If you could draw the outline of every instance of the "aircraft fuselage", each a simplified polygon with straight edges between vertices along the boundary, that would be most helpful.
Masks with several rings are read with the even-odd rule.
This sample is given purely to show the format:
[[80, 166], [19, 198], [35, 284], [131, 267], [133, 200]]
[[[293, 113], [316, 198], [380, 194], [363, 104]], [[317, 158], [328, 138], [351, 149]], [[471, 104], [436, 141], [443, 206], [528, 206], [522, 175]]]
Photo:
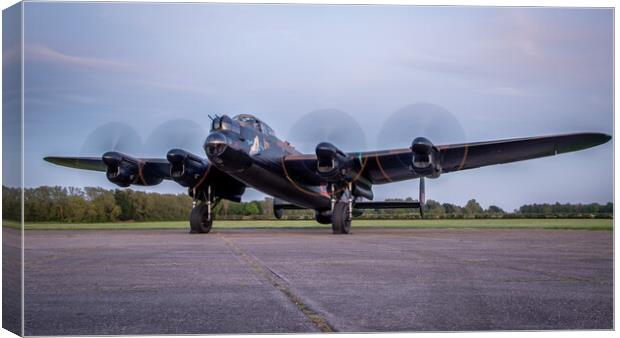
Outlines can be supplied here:
[[[300, 207], [321, 210], [329, 210], [331, 201], [324, 186], [310, 186], [296, 182], [294, 178], [288, 175], [283, 159], [287, 156], [300, 154], [287, 142], [281, 140], [271, 133], [263, 132], [259, 124], [253, 125], [243, 125], [225, 116], [216, 119], [225, 119], [224, 126], [220, 125], [217, 120], [214, 120], [214, 127], [205, 142], [204, 149], [211, 163], [234, 178], [264, 193], [291, 203]], [[236, 123], [238, 126], [226, 126], [225, 123]]]

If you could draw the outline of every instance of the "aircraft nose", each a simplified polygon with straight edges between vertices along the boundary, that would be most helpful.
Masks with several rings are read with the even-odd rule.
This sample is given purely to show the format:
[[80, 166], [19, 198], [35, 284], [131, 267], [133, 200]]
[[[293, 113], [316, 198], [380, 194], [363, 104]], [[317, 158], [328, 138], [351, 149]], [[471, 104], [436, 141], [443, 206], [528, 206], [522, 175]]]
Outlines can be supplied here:
[[203, 147], [206, 153], [210, 157], [216, 157], [222, 155], [227, 148], [229, 141], [225, 134], [216, 131], [209, 134], [209, 135], [206, 139]]
[[226, 172], [237, 172], [242, 171], [252, 165], [252, 159], [242, 147], [240, 140], [238, 139], [236, 135], [227, 130], [221, 131], [212, 131], [206, 139], [203, 146], [204, 150], [208, 157], [209, 161], [219, 169]]

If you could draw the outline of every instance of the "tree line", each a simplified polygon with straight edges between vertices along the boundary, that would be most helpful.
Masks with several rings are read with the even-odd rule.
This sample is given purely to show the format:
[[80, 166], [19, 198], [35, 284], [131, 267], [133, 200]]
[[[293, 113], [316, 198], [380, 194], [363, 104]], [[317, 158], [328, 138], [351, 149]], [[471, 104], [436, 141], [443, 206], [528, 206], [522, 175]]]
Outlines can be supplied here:
[[[166, 194], [120, 189], [110, 190], [98, 187], [87, 187], [83, 188], [52, 186], [43, 186], [24, 189], [24, 217], [26, 222], [70, 222], [74, 223], [93, 222], [144, 221], [174, 221], [187, 220], [192, 204], [192, 199], [185, 194]], [[613, 218], [613, 203], [601, 204], [596, 203], [584, 204], [527, 204], [511, 212], [507, 212], [494, 205], [484, 208], [473, 198], [463, 206], [431, 200], [427, 201], [425, 207], [425, 217], [430, 218], [571, 218]], [[261, 201], [252, 201], [239, 203], [223, 200], [213, 209], [216, 219], [273, 219], [273, 199], [268, 197]], [[2, 193], [3, 209], [3, 219], [20, 220], [21, 194], [20, 189], [3, 186]], [[399, 219], [420, 217], [418, 209], [390, 209], [388, 210], [365, 210], [361, 218], [372, 219]], [[314, 219], [314, 210], [285, 210], [284, 219]], [[405, 199], [387, 199], [387, 201], [413, 201], [412, 197]]]
[[[526, 204], [511, 212], [505, 211], [501, 208], [495, 205], [491, 205], [487, 208], [483, 208], [475, 199], [470, 199], [464, 206], [448, 203], [442, 203], [432, 200], [425, 201], [425, 217], [430, 218], [613, 218], [613, 203], [609, 202], [603, 205], [598, 203], [580, 204], [571, 204], [569, 203], [561, 204], [557, 202], [553, 204], [546, 203], [542, 204]], [[380, 210], [369, 214], [367, 218], [399, 218], [398, 216], [405, 214], [409, 217], [415, 218], [420, 216], [407, 209], [397, 209], [395, 210]], [[413, 201], [412, 197], [405, 199], [386, 199], [389, 201]]]

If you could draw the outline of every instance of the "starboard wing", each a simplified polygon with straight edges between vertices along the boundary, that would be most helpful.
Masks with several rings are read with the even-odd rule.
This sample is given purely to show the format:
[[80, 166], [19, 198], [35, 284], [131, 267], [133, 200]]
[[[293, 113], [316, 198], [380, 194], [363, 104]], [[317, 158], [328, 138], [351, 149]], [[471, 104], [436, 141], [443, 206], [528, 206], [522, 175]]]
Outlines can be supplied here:
[[[443, 173], [451, 172], [550, 156], [589, 148], [605, 143], [610, 140], [611, 136], [600, 133], [578, 133], [572, 134], [522, 138], [470, 143], [437, 146], [439, 153], [438, 162]], [[358, 177], [366, 179], [373, 184], [381, 184], [417, 178], [418, 174], [411, 170], [412, 160], [412, 152], [410, 148], [352, 153], [347, 153], [349, 157], [353, 158], [355, 168], [359, 173]], [[293, 155], [284, 157], [281, 164], [285, 175], [291, 180], [298, 183], [313, 185], [321, 184], [324, 180], [316, 173], [317, 163], [317, 157], [313, 154], [307, 155]]]

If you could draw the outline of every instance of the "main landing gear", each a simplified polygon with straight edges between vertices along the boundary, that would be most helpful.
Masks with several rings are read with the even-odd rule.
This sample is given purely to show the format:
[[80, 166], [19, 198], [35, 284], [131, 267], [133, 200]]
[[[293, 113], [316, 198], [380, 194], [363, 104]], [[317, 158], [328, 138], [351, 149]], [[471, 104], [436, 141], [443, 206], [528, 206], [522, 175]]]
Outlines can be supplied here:
[[196, 196], [196, 192], [194, 192], [194, 205], [191, 211], [190, 216], [190, 233], [207, 233], [211, 231], [213, 220], [213, 214], [212, 210], [217, 201], [215, 203], [211, 192], [211, 187], [208, 185], [206, 193], [202, 190], [201, 194], [204, 200], [200, 199]]
[[332, 230], [334, 234], [349, 234], [353, 216], [353, 205], [352, 184], [348, 183], [338, 201], [336, 195], [333, 191], [333, 187], [329, 190], [332, 190], [331, 195], [331, 216]]

